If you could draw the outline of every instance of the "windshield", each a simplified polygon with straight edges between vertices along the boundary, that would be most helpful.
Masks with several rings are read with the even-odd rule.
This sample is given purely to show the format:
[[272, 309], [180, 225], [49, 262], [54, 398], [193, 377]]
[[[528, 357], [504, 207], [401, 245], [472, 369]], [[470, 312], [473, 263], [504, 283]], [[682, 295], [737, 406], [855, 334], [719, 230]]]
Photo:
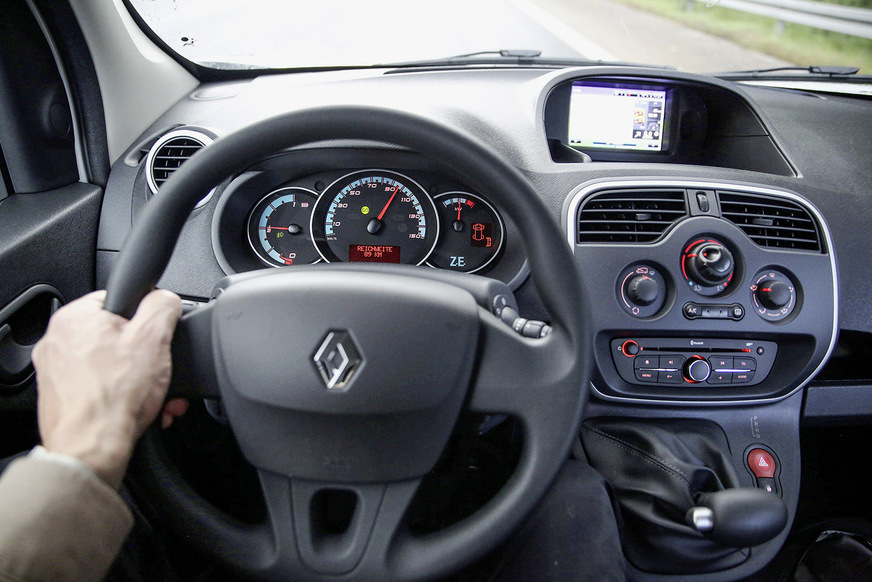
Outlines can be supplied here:
[[182, 57], [203, 66], [222, 69], [344, 67], [439, 59], [482, 52], [466, 60], [500, 59], [499, 50], [538, 52], [538, 62], [572, 59], [642, 63], [695, 72], [754, 70], [793, 66], [834, 65], [859, 67], [861, 73], [872, 74], [872, 0], [791, 1], [789, 9], [775, 0], [744, 1], [716, 0], [515, 0], [307, 0], [129, 0], [149, 28]]

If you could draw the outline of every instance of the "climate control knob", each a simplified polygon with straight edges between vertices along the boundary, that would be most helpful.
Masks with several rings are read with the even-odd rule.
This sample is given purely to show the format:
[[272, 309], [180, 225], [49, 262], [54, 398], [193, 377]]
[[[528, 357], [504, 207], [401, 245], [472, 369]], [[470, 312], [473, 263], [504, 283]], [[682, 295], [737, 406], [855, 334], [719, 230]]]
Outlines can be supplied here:
[[736, 266], [735, 259], [725, 244], [717, 240], [709, 238], [701, 238], [688, 243], [681, 257], [681, 266], [684, 277], [692, 290], [704, 296], [711, 296], [718, 295], [726, 289], [732, 279]]
[[659, 269], [647, 264], [638, 264], [626, 267], [621, 273], [617, 281], [617, 292], [620, 303], [629, 314], [638, 318], [647, 318], [657, 315], [665, 304], [667, 296], [667, 283]]
[[798, 308], [799, 298], [797, 292], [797, 287], [792, 278], [782, 271], [771, 269], [757, 273], [754, 278], [750, 287], [750, 297], [754, 311], [763, 319], [774, 322], [782, 320], [790, 316]]
[[689, 358], [685, 363], [683, 373], [684, 371], [684, 377], [688, 382], [697, 383], [703, 382], [708, 379], [711, 373], [711, 367], [708, 361], [700, 356], [696, 355]]
[[773, 310], [779, 310], [789, 304], [792, 298], [792, 293], [789, 285], [779, 280], [765, 281], [763, 285], [758, 286], [756, 293], [760, 303], [768, 309]]
[[708, 286], [720, 284], [726, 282], [732, 274], [734, 266], [733, 257], [727, 248], [720, 243], [712, 241], [708, 241], [698, 245], [691, 250], [685, 263], [687, 274], [692, 280], [702, 285]]
[[660, 294], [660, 289], [657, 281], [653, 278], [646, 275], [637, 275], [628, 282], [626, 289], [627, 298], [634, 304], [640, 306], [646, 306], [651, 304], [657, 299]]

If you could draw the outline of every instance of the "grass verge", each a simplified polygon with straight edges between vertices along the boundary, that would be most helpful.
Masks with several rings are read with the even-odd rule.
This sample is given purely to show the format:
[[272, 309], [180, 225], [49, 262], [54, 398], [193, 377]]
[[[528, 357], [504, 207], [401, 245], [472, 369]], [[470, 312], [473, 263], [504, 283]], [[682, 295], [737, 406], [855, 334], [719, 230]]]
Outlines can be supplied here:
[[777, 20], [716, 6], [707, 7], [705, 3], [688, 0], [618, 0], [624, 3], [671, 19], [711, 34], [731, 40], [747, 48], [770, 55], [801, 66], [816, 65], [839, 65], [860, 67], [862, 74], [872, 74], [872, 40], [840, 34], [789, 23], [780, 24]]

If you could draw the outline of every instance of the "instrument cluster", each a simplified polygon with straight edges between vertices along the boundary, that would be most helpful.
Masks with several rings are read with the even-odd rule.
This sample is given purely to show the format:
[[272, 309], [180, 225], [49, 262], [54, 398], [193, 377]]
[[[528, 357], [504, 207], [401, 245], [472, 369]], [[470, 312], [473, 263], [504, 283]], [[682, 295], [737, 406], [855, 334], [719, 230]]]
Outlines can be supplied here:
[[485, 196], [444, 173], [407, 166], [360, 166], [314, 172], [295, 177], [271, 164], [265, 164], [265, 171], [258, 169], [241, 175], [231, 182], [222, 194], [213, 219], [213, 247], [219, 263], [227, 274], [267, 267], [280, 268], [306, 264], [347, 262], [396, 263], [486, 275], [516, 287], [527, 277], [526, 259], [513, 226]]
[[319, 262], [378, 262], [423, 265], [471, 273], [486, 270], [499, 256], [503, 246], [505, 226], [498, 212], [482, 197], [463, 191], [453, 191], [431, 196], [412, 178], [393, 171], [375, 169], [352, 172], [341, 177], [328, 186], [321, 194], [298, 186], [285, 186], [268, 193], [253, 207], [248, 220], [248, 242], [259, 259], [267, 265], [276, 267]]

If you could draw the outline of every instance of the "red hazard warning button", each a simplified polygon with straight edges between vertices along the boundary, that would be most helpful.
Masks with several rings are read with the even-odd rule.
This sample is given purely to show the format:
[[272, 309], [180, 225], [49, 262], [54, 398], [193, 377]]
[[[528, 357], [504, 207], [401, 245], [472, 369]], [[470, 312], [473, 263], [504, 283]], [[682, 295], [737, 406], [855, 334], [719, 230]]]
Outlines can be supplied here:
[[748, 463], [751, 470], [758, 479], [767, 478], [774, 478], [776, 471], [776, 464], [771, 454], [761, 449], [752, 449], [748, 456]]

